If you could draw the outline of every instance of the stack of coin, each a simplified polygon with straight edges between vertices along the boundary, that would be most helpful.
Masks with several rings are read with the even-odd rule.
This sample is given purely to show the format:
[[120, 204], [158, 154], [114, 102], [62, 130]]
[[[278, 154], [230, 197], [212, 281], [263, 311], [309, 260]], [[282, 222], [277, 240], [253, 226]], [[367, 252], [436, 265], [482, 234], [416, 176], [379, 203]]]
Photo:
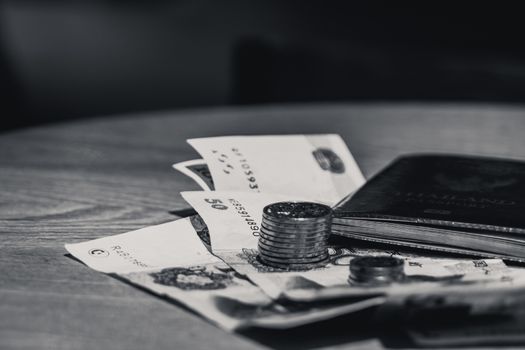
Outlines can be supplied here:
[[350, 262], [350, 272], [348, 280], [350, 284], [357, 284], [380, 285], [389, 284], [393, 282], [400, 282], [405, 278], [404, 267], [404, 260], [399, 258], [388, 256], [363, 256], [354, 258]]
[[330, 234], [332, 211], [330, 207], [321, 204], [309, 202], [279, 202], [266, 206], [263, 210], [263, 214], [259, 241], [258, 246], [260, 260], [270, 266], [288, 270], [306, 270], [324, 266], [328, 261], [327, 241]]

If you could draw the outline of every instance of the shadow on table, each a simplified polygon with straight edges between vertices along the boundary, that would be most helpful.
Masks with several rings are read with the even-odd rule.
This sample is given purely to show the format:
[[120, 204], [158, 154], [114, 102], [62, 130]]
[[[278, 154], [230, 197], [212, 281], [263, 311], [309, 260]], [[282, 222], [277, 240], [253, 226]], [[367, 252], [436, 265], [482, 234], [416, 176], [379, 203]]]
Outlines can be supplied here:
[[284, 330], [254, 329], [248, 329], [237, 333], [251, 339], [273, 349], [311, 349], [352, 344], [357, 348], [377, 349], [413, 346], [407, 337], [397, 330], [387, 329], [383, 326], [377, 325], [371, 322], [371, 315], [369, 311], [362, 311], [360, 312], [342, 316], [329, 320], [312, 324]]
[[[375, 326], [371, 320], [373, 316], [369, 311], [365, 310], [353, 314], [341, 316], [330, 320], [283, 330], [252, 328], [235, 333], [273, 349], [310, 349], [347, 344], [363, 344], [367, 349], [406, 346], [408, 340], [396, 331], [386, 329], [382, 326]], [[115, 274], [107, 274], [124, 283], [132, 286], [156, 298], [160, 299], [180, 308], [200, 318], [200, 315], [176, 300], [156, 294], [141, 286], [133, 283]], [[82, 261], [70, 254], [63, 255], [84, 265]]]
[[[151, 296], [169, 303], [178, 307], [198, 317], [202, 317], [198, 313], [193, 310], [182, 303], [169, 297], [157, 294], [142, 286], [131, 282], [128, 280], [121, 277], [117, 274], [113, 273], [107, 273], [107, 275], [121, 282], [131, 286]], [[64, 254], [64, 256], [82, 264], [83, 265], [87, 266], [85, 263], [74, 256], [68, 253], [69, 254]]]

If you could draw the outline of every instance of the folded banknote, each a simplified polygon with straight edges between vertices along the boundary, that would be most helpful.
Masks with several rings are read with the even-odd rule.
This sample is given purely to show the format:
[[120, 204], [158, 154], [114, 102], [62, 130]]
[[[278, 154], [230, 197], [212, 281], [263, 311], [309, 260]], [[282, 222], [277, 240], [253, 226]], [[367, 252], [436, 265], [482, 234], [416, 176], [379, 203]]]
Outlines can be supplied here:
[[193, 139], [187, 140], [203, 158], [202, 160], [193, 160], [175, 164], [174, 168], [193, 178], [204, 190], [224, 190], [257, 193], [273, 193], [300, 197], [315, 201], [333, 205], [345, 196], [359, 188], [365, 181], [361, 171], [340, 135], [326, 134], [324, 135], [285, 135], [263, 136], [231, 136]]
[[268, 297], [262, 290], [208, 251], [194, 229], [191, 219], [187, 218], [126, 233], [74, 244], [66, 244], [66, 249], [76, 258], [95, 270], [112, 275], [162, 296], [176, 300], [218, 325], [228, 330], [238, 330], [242, 328], [257, 327], [278, 329], [287, 328], [320, 321], [378, 306], [385, 300], [381, 297], [369, 298], [336, 304], [310, 303], [280, 303]]

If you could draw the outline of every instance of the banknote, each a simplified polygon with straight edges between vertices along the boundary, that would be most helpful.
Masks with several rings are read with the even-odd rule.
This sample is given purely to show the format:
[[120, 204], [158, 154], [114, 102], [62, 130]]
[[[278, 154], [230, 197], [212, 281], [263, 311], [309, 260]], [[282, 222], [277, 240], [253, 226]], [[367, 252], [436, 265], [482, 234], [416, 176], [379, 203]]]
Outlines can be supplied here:
[[202, 189], [206, 191], [210, 191], [215, 190], [214, 182], [208, 167], [206, 163], [203, 159], [193, 159], [195, 160], [190, 160], [173, 164], [173, 168], [177, 170], [186, 175], [195, 181]]
[[[182, 196], [199, 214], [207, 225], [213, 253], [241, 274], [246, 276], [273, 299], [285, 299], [297, 301], [307, 301], [382, 294], [391, 292], [393, 286], [374, 287], [354, 285], [348, 286], [349, 265], [352, 258], [359, 256], [378, 256], [385, 255], [398, 257], [405, 260], [405, 273], [410, 283], [396, 285], [394, 289], [436, 288], [436, 286], [454, 283], [472, 284], [479, 281], [488, 281], [513, 283], [515, 277], [511, 268], [507, 267], [503, 261], [498, 259], [473, 260], [429, 257], [420, 255], [372, 249], [366, 246], [329, 245], [329, 262], [325, 267], [304, 271], [285, 271], [267, 266], [258, 259], [258, 246], [263, 208], [268, 204], [285, 200], [301, 200], [301, 198], [265, 193], [256, 193], [221, 191], [213, 192], [183, 192]], [[520, 276], [524, 275], [520, 268]]]
[[175, 221], [148, 227], [126, 233], [74, 244], [65, 244], [66, 249], [75, 257], [93, 269], [114, 276], [162, 296], [176, 300], [218, 325], [228, 330], [236, 330], [247, 327], [288, 328], [319, 321], [377, 306], [384, 302], [384, 298], [379, 297], [336, 304], [311, 303], [309, 304], [279, 303], [271, 299], [258, 287], [227, 265], [220, 259], [210, 253], [197, 234], [190, 218]]
[[353, 297], [367, 292], [371, 295], [384, 294], [388, 296], [387, 301], [392, 298], [405, 299], [415, 296], [438, 292], [444, 295], [460, 291], [466, 295], [481, 291], [499, 291], [503, 292], [525, 288], [525, 272], [523, 268], [507, 266], [501, 259], [479, 259], [471, 260], [467, 259], [425, 258], [418, 258], [419, 262], [427, 260], [427, 267], [432, 266], [445, 269], [450, 273], [450, 277], [436, 278], [431, 275], [413, 274], [408, 276], [406, 283], [393, 284], [387, 287], [368, 287], [364, 290], [358, 286], [338, 285], [316, 290], [310, 289], [298, 289], [286, 291], [283, 296], [287, 299], [298, 302], [340, 300]]
[[[353, 192], [365, 182], [364, 178], [352, 155], [339, 135], [328, 134], [324, 135], [286, 135], [264, 136], [233, 136], [191, 139], [187, 141], [202, 156], [209, 169], [213, 182], [214, 189], [220, 191], [232, 191], [272, 193], [301, 197], [331, 205], [335, 204], [348, 194]], [[178, 164], [177, 168], [194, 179], [202, 186], [200, 176], [192, 170], [186, 172], [188, 165]]]

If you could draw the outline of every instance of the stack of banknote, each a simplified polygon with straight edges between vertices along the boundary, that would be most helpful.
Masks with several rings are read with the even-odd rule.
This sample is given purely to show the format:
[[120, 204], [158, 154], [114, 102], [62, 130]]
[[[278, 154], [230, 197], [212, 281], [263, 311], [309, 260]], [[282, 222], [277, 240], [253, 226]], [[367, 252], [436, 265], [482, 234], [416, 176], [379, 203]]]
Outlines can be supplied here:
[[[419, 251], [402, 251], [371, 243], [331, 237], [328, 241], [326, 262], [316, 268], [295, 270], [265, 263], [259, 256], [260, 237], [265, 235], [263, 208], [276, 202], [312, 202], [331, 207], [366, 182], [362, 174], [341, 136], [331, 135], [234, 136], [193, 139], [187, 141], [203, 158], [176, 163], [173, 167], [194, 180], [203, 190], [183, 192], [182, 196], [197, 213], [193, 216], [117, 235], [80, 243], [66, 244], [66, 249], [74, 256], [96, 271], [115, 275], [161, 296], [176, 299], [212, 322], [228, 330], [255, 327], [283, 329], [320, 321], [359, 311], [396, 304], [418, 295], [459, 293], [466, 296], [473, 290], [503, 293], [525, 287], [525, 269], [507, 266], [501, 259], [477, 259], [426, 254]], [[364, 256], [388, 256], [403, 260], [405, 279], [399, 283], [372, 285], [349, 284], [349, 269], [352, 259]], [[484, 295], [485, 304], [493, 302]]]

